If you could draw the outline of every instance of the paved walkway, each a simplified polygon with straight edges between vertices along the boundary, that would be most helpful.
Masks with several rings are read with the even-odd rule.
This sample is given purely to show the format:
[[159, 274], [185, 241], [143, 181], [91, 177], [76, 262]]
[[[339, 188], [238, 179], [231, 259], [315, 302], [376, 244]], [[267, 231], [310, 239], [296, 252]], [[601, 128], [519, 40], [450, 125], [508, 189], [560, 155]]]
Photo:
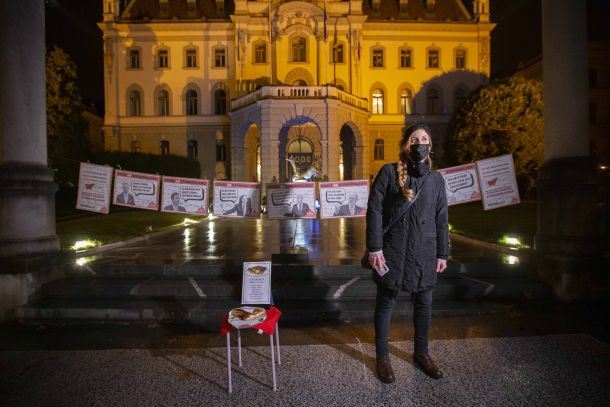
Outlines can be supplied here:
[[[365, 218], [271, 220], [267, 219], [238, 219], [213, 217], [196, 225], [169, 233], [141, 242], [111, 250], [91, 257], [95, 264], [114, 263], [141, 265], [155, 265], [172, 264], [176, 265], [239, 264], [247, 260], [255, 261], [271, 259], [272, 254], [285, 252], [292, 247], [306, 247], [309, 254], [309, 264], [324, 265], [358, 264], [365, 246]], [[509, 261], [508, 256], [486, 249], [456, 241], [452, 243], [452, 257], [460, 262], [494, 263], [501, 264]]]
[[[282, 346], [282, 365], [278, 367], [279, 389], [274, 393], [271, 388], [269, 349], [265, 346], [248, 347], [248, 339], [257, 333], [251, 332], [244, 335], [244, 368], [234, 367], [234, 394], [227, 394], [226, 351], [224, 347], [212, 348], [144, 350], [137, 349], [0, 352], [0, 396], [3, 406], [220, 406], [364, 406], [467, 405], [606, 406], [610, 397], [610, 347], [585, 334], [535, 337], [483, 338], [431, 341], [431, 352], [445, 372], [446, 378], [435, 382], [411, 364], [411, 342], [393, 342], [390, 351], [397, 378], [394, 384], [384, 385], [374, 376], [374, 347], [347, 337], [341, 344]], [[328, 328], [328, 335], [341, 335], [338, 331]]]

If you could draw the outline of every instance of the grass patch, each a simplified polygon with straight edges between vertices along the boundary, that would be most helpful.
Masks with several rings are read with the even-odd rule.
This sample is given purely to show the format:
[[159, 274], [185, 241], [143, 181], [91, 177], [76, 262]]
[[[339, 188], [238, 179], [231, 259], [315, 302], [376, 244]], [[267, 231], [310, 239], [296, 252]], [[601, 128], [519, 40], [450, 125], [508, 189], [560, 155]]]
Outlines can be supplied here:
[[200, 216], [140, 210], [126, 211], [111, 213], [107, 215], [94, 215], [86, 217], [57, 223], [57, 233], [60, 239], [61, 247], [68, 249], [78, 241], [88, 240], [97, 241], [104, 244], [125, 240], [177, 225], [182, 224], [185, 218], [200, 220], [205, 217]]
[[489, 242], [498, 243], [508, 236], [517, 238], [523, 244], [532, 247], [537, 227], [537, 206], [536, 202], [530, 202], [484, 211], [481, 202], [468, 203], [449, 207], [449, 222], [452, 227], [451, 231], [460, 234]]

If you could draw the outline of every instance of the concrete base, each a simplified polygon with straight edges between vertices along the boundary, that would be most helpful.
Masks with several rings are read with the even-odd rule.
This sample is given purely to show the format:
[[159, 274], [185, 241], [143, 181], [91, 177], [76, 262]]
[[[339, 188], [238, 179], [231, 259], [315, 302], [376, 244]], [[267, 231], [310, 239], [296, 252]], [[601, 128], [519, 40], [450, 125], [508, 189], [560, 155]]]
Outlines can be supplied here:
[[16, 256], [26, 256], [59, 251], [59, 240], [55, 230], [55, 206], [54, 195], [57, 190], [57, 186], [53, 181], [52, 172], [44, 166], [14, 162], [2, 162], [0, 166], [0, 226], [0, 259]]
[[272, 263], [277, 264], [309, 264], [309, 256], [308, 249], [304, 247], [296, 247], [287, 249], [279, 253], [272, 253]]
[[556, 298], [562, 301], [597, 301], [610, 299], [610, 257], [576, 257], [543, 255], [538, 259], [537, 276], [551, 286]]
[[74, 263], [74, 252], [68, 251], [63, 251], [46, 255], [27, 257], [14, 257], [1, 259], [2, 268], [0, 272], [0, 321], [12, 320], [17, 318], [16, 308], [39, 296], [41, 287], [48, 282], [65, 277], [66, 265]]

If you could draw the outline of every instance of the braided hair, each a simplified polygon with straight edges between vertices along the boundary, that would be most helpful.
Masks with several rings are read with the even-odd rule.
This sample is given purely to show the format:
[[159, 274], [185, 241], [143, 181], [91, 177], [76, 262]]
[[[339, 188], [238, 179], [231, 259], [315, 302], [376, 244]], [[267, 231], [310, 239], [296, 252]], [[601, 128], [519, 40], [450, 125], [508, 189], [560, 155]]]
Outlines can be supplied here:
[[[409, 201], [413, 200], [415, 194], [413, 190], [406, 187], [409, 175], [408, 172], [408, 166], [410, 151], [410, 138], [413, 133], [418, 130], [423, 130], [428, 134], [430, 141], [430, 151], [432, 148], [431, 130], [429, 126], [423, 123], [416, 123], [406, 128], [402, 139], [399, 146], [399, 160], [397, 166], [398, 179], [397, 180], [399, 188], [404, 198]], [[432, 162], [429, 155], [425, 159], [431, 169], [432, 165]]]

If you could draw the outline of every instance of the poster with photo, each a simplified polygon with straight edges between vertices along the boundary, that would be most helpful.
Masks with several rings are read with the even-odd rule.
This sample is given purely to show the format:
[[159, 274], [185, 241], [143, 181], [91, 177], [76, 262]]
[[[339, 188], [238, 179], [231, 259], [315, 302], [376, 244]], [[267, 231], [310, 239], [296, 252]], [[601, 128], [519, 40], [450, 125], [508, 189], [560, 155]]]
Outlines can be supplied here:
[[478, 161], [476, 163], [481, 189], [484, 210], [494, 209], [496, 208], [520, 203], [520, 199], [516, 179], [512, 154], [508, 154], [500, 156]]
[[447, 168], [437, 170], [444, 178], [446, 187], [448, 206], [481, 200], [481, 191], [480, 191], [476, 164], [470, 164]]
[[351, 217], [361, 217], [366, 216], [367, 204], [369, 192], [369, 182], [366, 180], [352, 180], [354, 181], [332, 182], [323, 182], [319, 183], [320, 193], [320, 218], [326, 218]]
[[242, 302], [242, 304], [271, 304], [271, 262], [268, 261], [264, 262], [243, 262]]
[[109, 166], [105, 166], [81, 162], [80, 167], [77, 199], [76, 208], [82, 210], [90, 211], [104, 214], [108, 214], [110, 201], [113, 168]]
[[268, 218], [275, 219], [304, 218], [316, 218], [315, 199], [315, 182], [297, 182], [293, 183], [275, 183], [267, 184], [267, 212]]
[[213, 213], [217, 216], [233, 217], [258, 218], [260, 213], [260, 184], [251, 182], [214, 181], [214, 188]]
[[162, 176], [162, 193], [161, 210], [164, 212], [172, 212], [205, 215], [208, 213], [208, 181], [199, 179]]
[[158, 210], [160, 176], [151, 174], [117, 170], [114, 179], [114, 189], [113, 204], [118, 205], [150, 210]]

